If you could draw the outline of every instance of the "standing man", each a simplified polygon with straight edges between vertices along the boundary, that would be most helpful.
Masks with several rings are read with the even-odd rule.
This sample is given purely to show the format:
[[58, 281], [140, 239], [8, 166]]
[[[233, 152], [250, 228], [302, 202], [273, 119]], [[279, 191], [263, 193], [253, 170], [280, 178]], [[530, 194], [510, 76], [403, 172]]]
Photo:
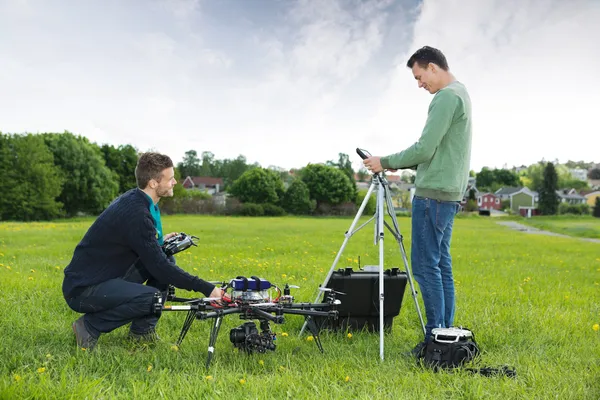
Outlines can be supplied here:
[[[71, 309], [85, 314], [72, 324], [78, 346], [90, 350], [94, 348], [100, 335], [111, 331], [130, 322], [129, 336], [136, 340], [154, 341], [158, 339], [155, 330], [159, 317], [154, 314], [153, 307], [156, 295], [160, 294], [164, 302], [169, 283], [179, 288], [201, 292], [206, 296], [221, 298], [224, 292], [212, 284], [189, 274], [178, 267], [173, 257], [168, 258], [162, 249], [163, 237], [158, 203], [161, 197], [173, 197], [173, 188], [176, 183], [172, 161], [168, 156], [153, 152], [141, 154], [135, 170], [135, 174], [138, 187], [128, 191], [116, 199], [99, 215], [75, 249], [71, 262], [65, 269], [62, 289], [65, 300]], [[177, 233], [170, 233], [163, 238], [168, 239]]]
[[450, 73], [446, 58], [440, 50], [426, 46], [414, 52], [407, 63], [420, 87], [434, 95], [429, 107], [427, 120], [419, 140], [403, 151], [383, 157], [371, 157], [364, 160], [364, 165], [374, 173], [387, 169], [403, 169], [416, 167], [415, 192], [412, 207], [411, 259], [413, 274], [420, 287], [426, 312], [427, 321], [424, 342], [418, 344], [414, 351], [416, 355], [431, 338], [433, 328], [452, 326], [454, 321], [455, 297], [450, 250], [453, 222], [467, 187], [471, 152], [471, 101], [465, 86]]

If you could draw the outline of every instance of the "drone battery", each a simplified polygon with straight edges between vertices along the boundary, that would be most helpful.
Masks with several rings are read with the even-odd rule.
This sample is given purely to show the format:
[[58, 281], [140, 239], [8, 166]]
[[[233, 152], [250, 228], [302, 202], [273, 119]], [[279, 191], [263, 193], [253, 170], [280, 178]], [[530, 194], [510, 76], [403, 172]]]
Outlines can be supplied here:
[[253, 291], [266, 290], [271, 288], [271, 283], [265, 279], [259, 278], [258, 281], [253, 278], [249, 278], [245, 279], [244, 277], [239, 277], [232, 280], [231, 284], [234, 291], [247, 291], [245, 290]]
[[[379, 309], [380, 305], [379, 296], [379, 268], [365, 268], [365, 270], [354, 271], [350, 266], [333, 272], [326, 287], [345, 294], [336, 296], [342, 303], [338, 306], [339, 316], [337, 320], [319, 317], [314, 319], [322, 329], [355, 331], [366, 329], [370, 331], [379, 331], [380, 324], [379, 317]], [[407, 273], [396, 268], [384, 270], [384, 330], [391, 330], [393, 318], [399, 314], [407, 281]], [[328, 296], [328, 292], [324, 292], [324, 296]]]

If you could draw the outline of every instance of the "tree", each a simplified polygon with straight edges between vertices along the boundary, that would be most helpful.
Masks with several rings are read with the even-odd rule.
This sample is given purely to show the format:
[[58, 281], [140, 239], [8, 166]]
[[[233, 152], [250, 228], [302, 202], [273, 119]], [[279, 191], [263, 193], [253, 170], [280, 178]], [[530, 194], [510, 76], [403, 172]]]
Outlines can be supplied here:
[[284, 195], [282, 204], [284, 209], [288, 212], [294, 214], [310, 214], [315, 209], [316, 203], [315, 201], [310, 199], [310, 193], [306, 184], [300, 178], [295, 178], [291, 183]]
[[138, 151], [132, 145], [122, 145], [117, 148], [111, 145], [105, 144], [101, 147], [102, 153], [107, 167], [117, 175], [117, 179], [119, 183], [119, 188], [118, 193], [121, 194], [137, 186], [135, 175], [135, 170], [138, 158]]
[[597, 196], [595, 200], [595, 205], [593, 211], [593, 216], [599, 218], [600, 218], [600, 196]]
[[223, 178], [224, 188], [227, 188], [231, 185], [243, 174], [247, 171], [254, 168], [260, 168], [260, 165], [256, 163], [252, 164], [248, 164], [245, 156], [241, 155], [234, 159], [217, 160], [215, 163], [215, 169], [214, 169], [216, 176]]
[[284, 191], [283, 183], [279, 174], [274, 171], [263, 168], [254, 168], [243, 173], [233, 184], [230, 191], [231, 195], [235, 196], [243, 203], [251, 203], [262, 204], [267, 203], [275, 205], [279, 205], [283, 197]]
[[358, 171], [357, 174], [358, 180], [362, 182], [365, 181], [366, 181], [369, 176], [370, 175], [368, 171], [365, 167], [361, 167]]
[[62, 205], [57, 199], [60, 194], [65, 179], [59, 168], [54, 165], [54, 158], [41, 136], [29, 134], [25, 135], [4, 135], [0, 132], [0, 190], [2, 194], [0, 198], [0, 220], [15, 220], [26, 221], [51, 219], [62, 215], [61, 209]]
[[491, 170], [487, 167], [483, 167], [481, 171], [477, 174], [476, 179], [476, 184], [478, 188], [482, 188], [491, 187], [494, 181], [494, 175], [492, 170]]
[[334, 167], [321, 164], [309, 164], [300, 171], [300, 176], [309, 189], [311, 199], [315, 200], [318, 208], [320, 204], [325, 203], [332, 205], [338, 205], [351, 200], [357, 187], [353, 186], [347, 175], [339, 169]]
[[588, 175], [589, 179], [598, 180], [600, 180], [600, 168], [595, 168], [591, 170]]
[[497, 169], [491, 170], [487, 167], [483, 167], [480, 173], [476, 177], [476, 182], [479, 189], [486, 189], [492, 191], [494, 191], [502, 187], [514, 187], [519, 186], [519, 176], [515, 173], [507, 169]]
[[494, 169], [494, 182], [502, 186], [515, 187], [519, 185], [519, 176], [514, 172], [507, 169]]
[[475, 191], [472, 187], [469, 191], [468, 200], [471, 200], [476, 201]]
[[328, 161], [325, 165], [330, 166], [336, 167], [344, 173], [348, 177], [354, 188], [350, 201], [355, 201], [358, 193], [356, 186], [356, 181], [354, 175], [354, 171], [348, 155], [344, 153], [338, 153], [338, 162]]
[[199, 176], [201, 167], [200, 160], [195, 150], [190, 150], [186, 152], [182, 162], [178, 163], [177, 167], [184, 180], [188, 176]]
[[59, 200], [64, 204], [64, 209], [69, 217], [80, 212], [94, 214], [98, 214], [104, 210], [117, 195], [119, 190], [118, 178], [105, 164], [102, 152], [96, 144], [90, 143], [88, 139], [80, 136], [76, 136], [69, 132], [65, 132], [61, 134], [53, 133], [46, 133], [42, 135], [46, 144], [54, 156], [54, 163], [60, 168], [62, 173], [66, 178]]
[[554, 215], [558, 213], [559, 198], [557, 193], [558, 177], [553, 163], [548, 162], [544, 170], [542, 187], [539, 191], [539, 204], [538, 208], [543, 215]]
[[200, 167], [200, 170], [199, 175], [202, 176], [212, 177], [215, 176], [213, 171], [214, 155], [211, 151], [206, 151], [202, 153], [202, 163]]

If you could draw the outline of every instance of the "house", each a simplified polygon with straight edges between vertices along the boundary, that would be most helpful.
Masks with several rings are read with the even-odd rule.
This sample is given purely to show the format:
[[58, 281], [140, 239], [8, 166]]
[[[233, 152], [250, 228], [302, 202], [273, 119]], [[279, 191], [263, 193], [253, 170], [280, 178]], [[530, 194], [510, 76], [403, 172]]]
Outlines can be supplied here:
[[479, 209], [490, 210], [501, 210], [501, 201], [497, 196], [492, 193], [482, 193], [477, 196], [477, 202]]
[[500, 200], [500, 202], [507, 199], [510, 200], [510, 209], [514, 212], [523, 215], [525, 214], [530, 215], [536, 215], [537, 203], [539, 200], [539, 195], [537, 192], [533, 191], [526, 187], [514, 188], [516, 187], [507, 187], [496, 190], [495, 194]]
[[576, 169], [569, 169], [569, 171], [573, 178], [583, 181], [587, 181], [588, 177], [588, 170], [583, 169], [579, 168], [574, 168]]
[[216, 194], [222, 191], [223, 186], [223, 182], [222, 178], [208, 177], [193, 177], [187, 176], [181, 185], [186, 189], [191, 190], [199, 190], [208, 192], [210, 194]]
[[584, 191], [580, 192], [580, 196], [581, 195], [586, 199], [586, 203], [591, 207], [594, 207], [596, 203], [596, 198], [600, 197], [600, 190], [586, 190], [588, 191]]
[[556, 192], [560, 200], [560, 202], [565, 203], [577, 205], [578, 204], [582, 204], [586, 203], [587, 199], [576, 191], [575, 189], [564, 189], [562, 190], [557, 190]]
[[522, 187], [504, 187], [499, 189], [493, 194], [495, 194], [497, 198], [499, 198], [501, 202], [505, 200], [510, 200], [510, 196], [514, 193], [518, 192], [521, 188]]

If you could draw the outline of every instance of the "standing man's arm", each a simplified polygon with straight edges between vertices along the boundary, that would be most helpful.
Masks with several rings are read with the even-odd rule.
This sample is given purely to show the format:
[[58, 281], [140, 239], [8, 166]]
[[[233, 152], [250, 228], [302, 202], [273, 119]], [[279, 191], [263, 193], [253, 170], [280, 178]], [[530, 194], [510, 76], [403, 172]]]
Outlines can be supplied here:
[[382, 171], [384, 169], [405, 169], [415, 166], [431, 159], [443, 137], [450, 127], [459, 101], [458, 96], [450, 90], [441, 90], [434, 98], [430, 106], [427, 120], [421, 136], [418, 141], [404, 151], [383, 157], [370, 157], [364, 160], [364, 165], [370, 170], [375, 173]]

